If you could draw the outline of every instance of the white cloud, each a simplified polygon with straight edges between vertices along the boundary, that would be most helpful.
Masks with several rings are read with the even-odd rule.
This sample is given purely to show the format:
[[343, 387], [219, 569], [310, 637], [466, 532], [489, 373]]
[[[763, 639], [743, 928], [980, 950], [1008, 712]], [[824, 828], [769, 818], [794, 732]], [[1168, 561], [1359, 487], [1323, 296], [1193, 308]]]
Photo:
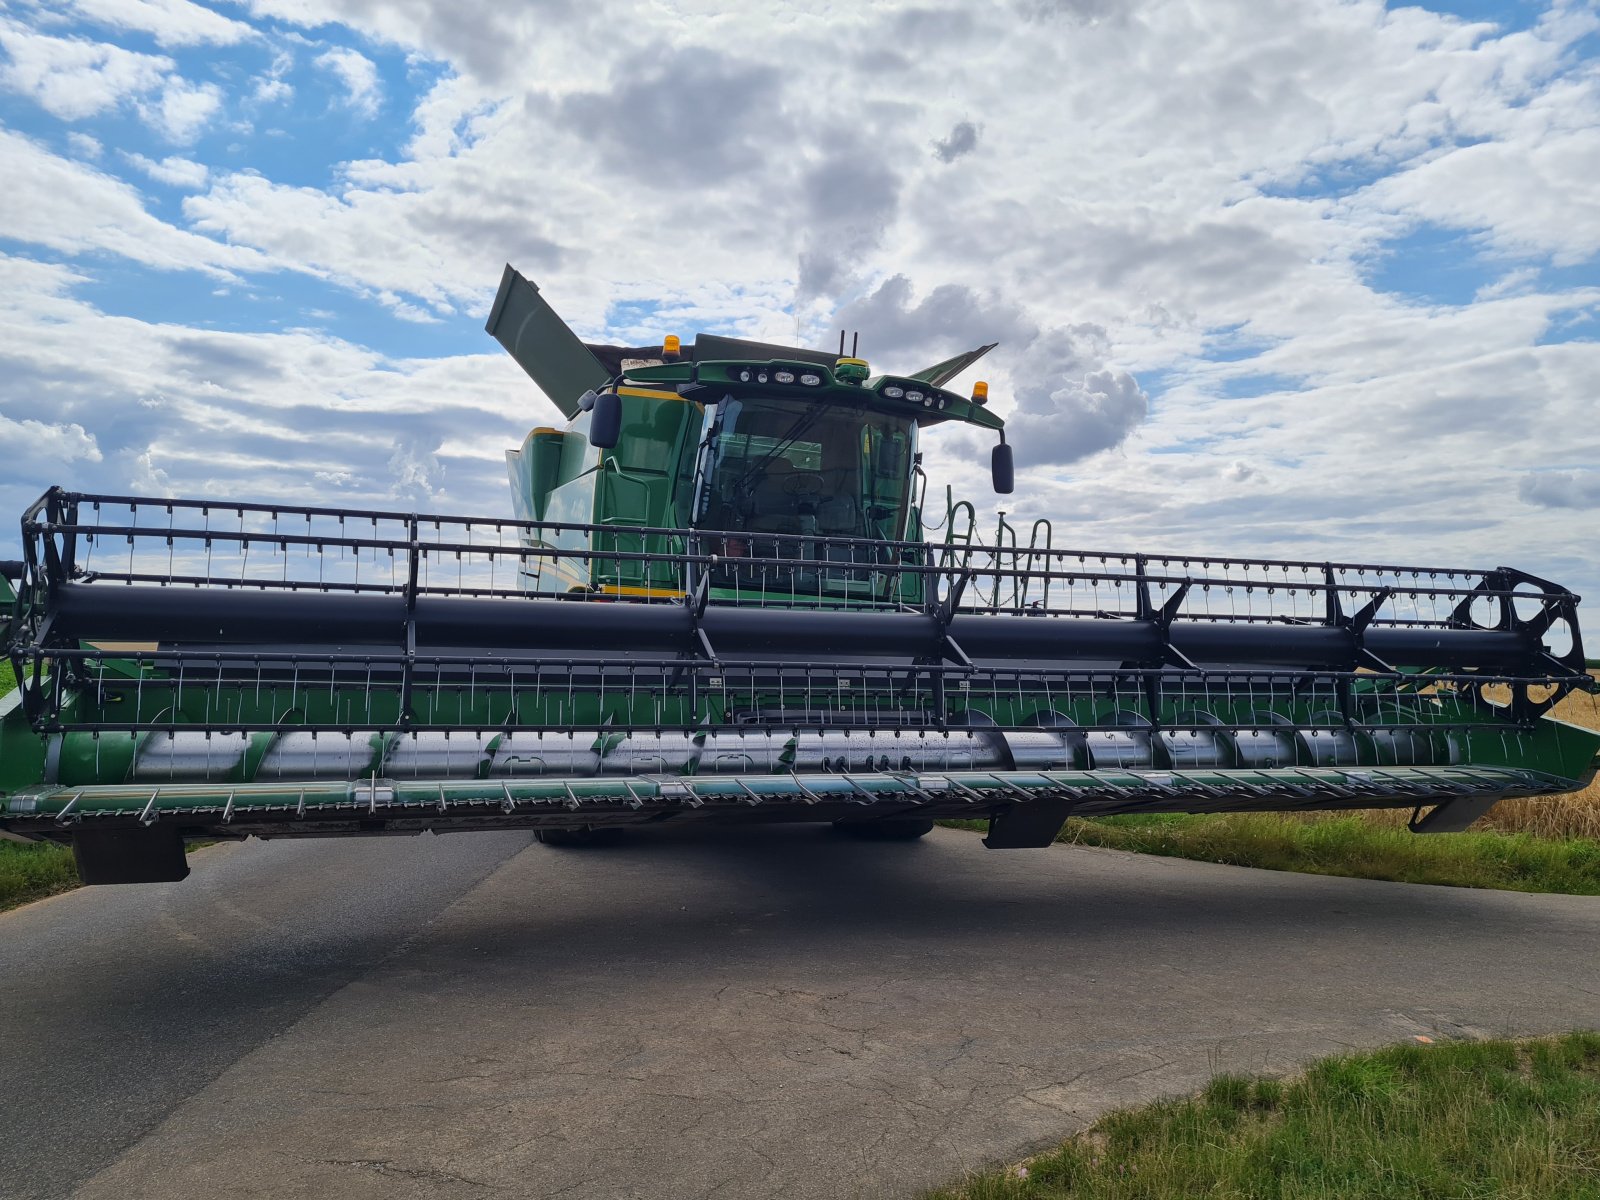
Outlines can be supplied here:
[[1479, 301], [1490, 300], [1506, 295], [1530, 290], [1539, 282], [1540, 268], [1528, 266], [1517, 268], [1507, 272], [1499, 278], [1478, 288], [1473, 298]]
[[258, 36], [253, 28], [189, 0], [67, 0], [69, 7], [82, 16], [105, 26], [152, 35], [159, 45], [183, 47], [202, 44], [225, 45], [233, 44]]
[[176, 65], [168, 57], [139, 53], [77, 37], [60, 38], [34, 32], [0, 16], [0, 44], [9, 59], [0, 69], [0, 86], [27, 96], [54, 116], [64, 120], [77, 120], [100, 114], [129, 99], [143, 96], [159, 88]]
[[184, 144], [194, 141], [221, 108], [223, 100], [221, 89], [213, 83], [195, 84], [177, 77], [168, 79], [158, 100], [141, 104], [140, 111], [145, 120], [172, 142]]
[[1525, 475], [1518, 484], [1518, 496], [1525, 502], [1547, 508], [1587, 509], [1600, 509], [1600, 469], [1585, 468], [1579, 469], [1538, 471]]
[[[607, 278], [582, 284], [586, 306], [601, 292], [637, 286], [669, 300], [688, 278], [732, 271], [746, 289], [784, 280], [845, 300], [890, 273], [906, 272], [920, 288], [1001, 278], [1041, 328], [1086, 317], [1109, 326], [1123, 347], [1148, 335], [1137, 309], [1160, 309], [1195, 332], [1331, 284], [1340, 301], [1362, 294], [1360, 256], [1427, 217], [1421, 203], [1259, 197], [1258, 188], [1426, 165], [1438, 139], [1535, 136], [1509, 117], [1555, 86], [1573, 30], [1504, 35], [1411, 8], [1388, 11], [1373, 3], [1310, 6], [1220, 4], [1203, 21], [1181, 5], [1148, 3], [1067, 29], [1043, 6], [981, 18], [955, 11], [786, 4], [780, 18], [786, 47], [835, 46], [846, 32], [906, 54], [942, 80], [939, 92], [904, 103], [913, 61], [887, 54], [875, 65], [836, 54], [804, 75], [740, 73], [768, 58], [780, 10], [756, 4], [718, 25], [715, 55], [696, 24], [653, 9], [618, 23], [614, 6], [594, 3], [530, 25], [513, 5], [466, 4], [444, 15], [420, 4], [254, 0], [253, 11], [316, 26], [333, 14], [371, 37], [445, 57], [460, 74], [435, 87], [417, 107], [419, 135], [399, 162], [355, 164], [320, 212], [325, 229], [297, 225], [291, 237], [341, 277], [404, 291], [381, 229], [402, 222], [440, 247], [413, 251], [426, 292], [479, 293], [496, 242], [549, 277], [569, 245]], [[657, 226], [719, 230], [708, 260], [704, 239], [671, 238], [638, 254], [627, 233], [642, 217]], [[226, 212], [224, 196], [206, 213], [218, 231], [249, 241], [267, 221], [255, 211]], [[639, 202], [638, 176], [690, 169], [694, 185], [658, 189], [647, 206]], [[983, 113], [982, 153], [940, 160], [928, 147], [965, 150], [973, 113]], [[998, 74], [968, 53], [979, 33], [1014, 69]], [[1583, 95], [1550, 100], [1581, 128], [1591, 99]], [[364, 225], [384, 251], [346, 260]], [[653, 70], [679, 58], [695, 65], [654, 86]], [[1435, 205], [1460, 189], [1418, 180]], [[1051, 266], [1023, 265], [1047, 237]], [[748, 315], [756, 323], [793, 321], [776, 311]], [[783, 138], [793, 152], [776, 159], [762, 151]], [[601, 55], [573, 55], [574, 45], [606, 44]], [[1100, 311], [1063, 311], [1066, 296]], [[748, 129], [739, 122], [755, 105], [763, 117]], [[845, 109], [826, 98], [856, 96]]]
[[[505, 86], [527, 71], [545, 78], [551, 67], [559, 77], [582, 78], [587, 54], [581, 47], [613, 43], [620, 28], [616, 11], [607, 3], [487, 4], [476, 1], [442, 5], [428, 0], [390, 0], [386, 3], [354, 0], [245, 0], [253, 16], [274, 18], [312, 30], [339, 22], [378, 42], [414, 49], [427, 57], [459, 64], [464, 73]], [[668, 15], [665, 23], [682, 28], [676, 13]], [[715, 16], [723, 10], [703, 6], [704, 16]], [[561, 36], [549, 36], [558, 28]]]
[[78, 157], [90, 159], [98, 159], [103, 155], [104, 147], [99, 140], [88, 134], [77, 131], [70, 131], [66, 139], [69, 146]]
[[1487, 242], [1512, 255], [1549, 255], [1557, 265], [1576, 265], [1600, 253], [1600, 193], [1593, 181], [1600, 178], [1600, 128], [1540, 131], [1536, 136], [1474, 144], [1450, 150], [1373, 185], [1365, 199], [1389, 209], [1462, 230], [1484, 231]]
[[51, 424], [32, 419], [14, 420], [0, 411], [0, 452], [9, 461], [25, 460], [35, 464], [48, 463], [57, 468], [81, 462], [98, 463], [103, 458], [94, 438], [79, 424]]
[[210, 172], [204, 164], [176, 156], [169, 156], [157, 162], [143, 155], [124, 151], [123, 157], [153, 179], [173, 186], [196, 190], [206, 184]]
[[166, 56], [145, 54], [77, 37], [58, 37], [40, 34], [0, 16], [0, 44], [9, 59], [0, 67], [0, 87], [26, 95], [52, 115], [64, 120], [80, 120], [96, 116], [125, 104], [133, 106], [145, 121], [171, 141], [185, 143], [193, 140], [222, 106], [222, 91], [213, 83], [193, 83], [175, 73], [175, 62]]
[[404, 439], [397, 444], [386, 465], [392, 481], [392, 493], [395, 497], [423, 504], [434, 502], [442, 491], [445, 469], [437, 454], [438, 446], [430, 449], [423, 443]]
[[1069, 463], [1121, 445], [1148, 415], [1149, 398], [1127, 371], [1102, 370], [1091, 372], [1055, 390], [1033, 408], [1016, 410], [1010, 422], [1019, 467]]
[[441, 324], [440, 318], [425, 310], [402, 300], [391, 292], [381, 292], [377, 297], [394, 316], [402, 320], [417, 324]]
[[69, 269], [0, 255], [0, 444], [11, 467], [0, 483], [0, 511], [14, 513], [54, 482], [89, 489], [228, 495], [317, 503], [333, 480], [348, 504], [387, 508], [399, 498], [457, 509], [493, 510], [503, 487], [502, 473], [484, 471], [484, 461], [525, 430], [529, 399], [516, 366], [498, 354], [436, 359], [387, 359], [353, 344], [309, 332], [230, 333], [104, 314], [73, 295], [83, 277]]
[[225, 276], [236, 270], [271, 270], [271, 260], [253, 248], [226, 245], [164, 223], [147, 212], [137, 192], [124, 182], [84, 164], [60, 157], [24, 136], [0, 128], [0, 161], [6, 165], [6, 185], [0, 188], [0, 226], [9, 238], [69, 253], [102, 250], [157, 269], [190, 269]]
[[335, 48], [320, 55], [314, 60], [316, 64], [333, 74], [345, 88], [347, 105], [361, 115], [370, 118], [376, 114], [382, 99], [382, 89], [374, 62], [358, 52], [347, 48]]
[[[220, 234], [233, 241], [278, 249], [271, 252], [314, 273], [334, 276], [353, 288], [367, 291], [393, 305], [410, 304], [403, 296], [417, 297], [436, 307], [456, 297], [474, 297], [482, 290], [481, 280], [459, 283], [445, 258], [446, 249], [424, 236], [425, 220], [413, 211], [412, 197], [383, 190], [352, 191], [343, 199], [313, 188], [281, 186], [253, 173], [235, 173], [215, 180], [207, 193], [186, 198], [183, 211], [197, 231]], [[368, 255], [385, 257], [389, 266], [370, 270]], [[348, 266], [361, 262], [359, 273], [344, 274]], [[489, 258], [499, 251], [484, 247]]]
[[254, 100], [264, 104], [279, 103], [292, 97], [294, 88], [283, 80], [269, 77], [258, 78], [252, 93]]
[[953, 126], [948, 136], [935, 142], [933, 147], [935, 155], [941, 162], [950, 163], [976, 149], [982, 128], [970, 121], [964, 120]]
[[254, 101], [260, 104], [277, 104], [289, 100], [294, 95], [294, 88], [283, 78], [294, 66], [293, 55], [285, 51], [279, 51], [274, 57], [274, 61], [266, 73], [257, 77], [251, 94]]

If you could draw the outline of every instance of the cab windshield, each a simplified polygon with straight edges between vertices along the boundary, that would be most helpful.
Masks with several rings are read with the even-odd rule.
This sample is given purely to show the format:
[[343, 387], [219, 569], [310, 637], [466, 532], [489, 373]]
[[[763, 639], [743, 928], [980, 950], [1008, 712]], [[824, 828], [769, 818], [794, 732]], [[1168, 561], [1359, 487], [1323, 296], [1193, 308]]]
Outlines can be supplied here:
[[759, 533], [894, 540], [904, 537], [911, 462], [915, 447], [915, 425], [911, 420], [838, 405], [728, 399], [721, 406], [697, 513], [700, 528]]

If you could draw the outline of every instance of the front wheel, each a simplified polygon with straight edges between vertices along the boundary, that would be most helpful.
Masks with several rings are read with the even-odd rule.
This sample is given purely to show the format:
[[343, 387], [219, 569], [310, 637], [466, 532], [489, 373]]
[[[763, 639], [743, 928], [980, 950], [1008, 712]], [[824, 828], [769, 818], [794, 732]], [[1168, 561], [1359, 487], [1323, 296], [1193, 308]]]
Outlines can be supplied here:
[[901, 817], [872, 820], [859, 820], [837, 821], [833, 825], [841, 832], [864, 840], [907, 841], [918, 839], [930, 832], [934, 826], [934, 821], [930, 818]]
[[560, 847], [596, 847], [616, 845], [623, 840], [623, 829], [615, 826], [604, 826], [598, 827], [586, 825], [572, 828], [544, 828], [535, 830], [535, 838], [541, 844]]

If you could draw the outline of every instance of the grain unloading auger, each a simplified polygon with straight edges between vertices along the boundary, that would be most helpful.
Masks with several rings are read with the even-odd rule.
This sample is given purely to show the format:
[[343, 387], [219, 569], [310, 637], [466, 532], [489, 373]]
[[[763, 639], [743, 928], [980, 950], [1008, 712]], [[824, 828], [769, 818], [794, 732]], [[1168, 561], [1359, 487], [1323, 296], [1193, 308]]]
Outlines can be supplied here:
[[[538, 428], [510, 455], [515, 520], [50, 492], [25, 513], [5, 640], [20, 682], [0, 716], [1, 829], [13, 836], [71, 841], [89, 883], [182, 878], [184, 839], [385, 834], [534, 827], [549, 841], [593, 839], [630, 824], [668, 820], [830, 820], [869, 836], [916, 836], [940, 816], [989, 818], [991, 848], [1047, 845], [1070, 813], [1407, 807], [1418, 832], [1460, 830], [1502, 797], [1562, 793], [1593, 775], [1600, 736], [1545, 715], [1571, 689], [1588, 686], [1573, 594], [1522, 572], [1065, 551], [1050, 547], [1048, 524], [986, 546], [971, 535], [971, 506], [945, 506], [943, 541], [925, 540], [918, 433], [945, 421], [1001, 431], [985, 405], [942, 387], [988, 346], [909, 376], [874, 376], [855, 358], [702, 335], [690, 349], [586, 347], [509, 267], [488, 326], [571, 419], [567, 429]], [[996, 488], [1010, 490], [1009, 451], [997, 450]]]

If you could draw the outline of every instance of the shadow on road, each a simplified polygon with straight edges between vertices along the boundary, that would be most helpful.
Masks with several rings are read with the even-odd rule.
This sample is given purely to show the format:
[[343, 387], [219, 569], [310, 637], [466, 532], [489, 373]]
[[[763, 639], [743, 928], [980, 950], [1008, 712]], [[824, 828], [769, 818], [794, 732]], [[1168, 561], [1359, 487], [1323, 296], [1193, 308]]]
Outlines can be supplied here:
[[1323, 930], [1360, 923], [1377, 945], [1398, 926], [1507, 921], [1524, 924], [1517, 895], [1252, 870], [1083, 848], [988, 851], [975, 834], [943, 830], [918, 843], [861, 842], [820, 825], [729, 826], [640, 826], [619, 846], [576, 849], [533, 846], [502, 870], [492, 901], [475, 913], [470, 935], [478, 946], [491, 939], [497, 954], [538, 954], [550, 964], [580, 965], [597, 954], [649, 953], [666, 943], [684, 949], [726, 945], [730, 926], [741, 931], [740, 954], [837, 952], [852, 945], [930, 939], [981, 946], [997, 938], [1022, 939], [1044, 950], [1205, 930], [1210, 937], [1296, 932], [1312, 940]]

